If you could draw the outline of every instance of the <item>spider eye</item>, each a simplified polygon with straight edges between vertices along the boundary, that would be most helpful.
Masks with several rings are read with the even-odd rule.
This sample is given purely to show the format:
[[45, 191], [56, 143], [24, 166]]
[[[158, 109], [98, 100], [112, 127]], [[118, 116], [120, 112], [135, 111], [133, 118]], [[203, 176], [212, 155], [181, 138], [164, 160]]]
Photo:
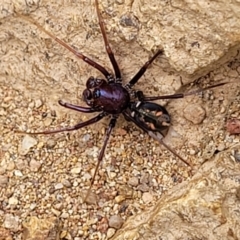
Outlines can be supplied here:
[[86, 85], [87, 89], [91, 89], [101, 86], [105, 80], [101, 79], [93, 78], [95, 77], [90, 77], [87, 81]]
[[88, 101], [92, 99], [92, 94], [90, 90], [86, 89], [83, 91], [83, 93], [82, 98], [83, 96], [83, 101], [87, 102]]
[[95, 89], [93, 94], [93, 98], [96, 99], [100, 97], [101, 95], [101, 91], [99, 89]]

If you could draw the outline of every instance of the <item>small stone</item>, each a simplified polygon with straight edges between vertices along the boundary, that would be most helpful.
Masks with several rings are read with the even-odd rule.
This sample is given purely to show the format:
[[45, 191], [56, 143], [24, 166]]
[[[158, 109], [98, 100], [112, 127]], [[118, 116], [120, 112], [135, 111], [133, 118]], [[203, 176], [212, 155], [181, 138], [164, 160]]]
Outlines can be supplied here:
[[146, 192], [149, 191], [149, 186], [147, 184], [143, 183], [144, 184], [141, 184], [136, 188], [142, 192]]
[[64, 186], [69, 187], [73, 186], [72, 185], [70, 181], [66, 179], [65, 178], [62, 182]]
[[41, 163], [40, 162], [33, 159], [32, 159], [29, 164], [30, 166], [31, 171], [34, 172], [38, 172], [39, 168], [41, 167]]
[[230, 134], [239, 134], [240, 132], [240, 119], [232, 118], [234, 119], [228, 119], [226, 124], [226, 128], [227, 130]]
[[139, 183], [139, 181], [137, 177], [133, 177], [128, 180], [128, 184], [134, 187], [136, 187]]
[[36, 208], [37, 204], [35, 203], [31, 203], [30, 205], [30, 209], [33, 210]]
[[48, 117], [44, 119], [44, 125], [47, 127], [51, 125], [53, 120], [52, 118]]
[[23, 175], [21, 171], [19, 170], [15, 170], [14, 173], [15, 176], [22, 177]]
[[90, 134], [85, 134], [82, 139], [82, 141], [86, 142], [90, 140], [91, 136]]
[[126, 199], [126, 197], [122, 195], [119, 195], [115, 197], [115, 199], [116, 203], [120, 203]]
[[62, 188], [64, 187], [62, 183], [58, 183], [54, 186], [55, 190], [63, 189]]
[[31, 109], [33, 109], [35, 106], [35, 102], [33, 101], [29, 103], [28, 107]]
[[202, 123], [205, 118], [206, 114], [205, 110], [200, 105], [196, 104], [189, 104], [184, 110], [183, 112], [186, 119], [190, 121], [194, 124], [198, 124]]
[[7, 114], [7, 113], [2, 107], [0, 110], [0, 116], [8, 115]]
[[41, 99], [37, 99], [36, 101], [35, 99], [35, 106], [36, 108], [40, 108], [43, 104], [43, 103]]
[[122, 225], [124, 222], [124, 220], [118, 215], [114, 215], [110, 217], [109, 220], [109, 226], [115, 229], [120, 229]]
[[136, 130], [132, 132], [132, 135], [135, 136], [139, 136], [140, 134], [140, 132]]
[[230, 70], [228, 73], [228, 77], [233, 78], [238, 78], [239, 76], [238, 72], [235, 70]]
[[142, 198], [143, 202], [148, 203], [152, 202], [153, 198], [152, 194], [148, 192], [144, 192], [142, 196]]
[[36, 139], [28, 135], [24, 136], [24, 137], [21, 144], [18, 149], [19, 154], [22, 155], [26, 155], [32, 147], [36, 145], [38, 143]]
[[113, 228], [108, 228], [107, 233], [107, 239], [111, 238], [115, 233], [117, 231]]
[[141, 177], [140, 178], [140, 183], [144, 184], [142, 183], [148, 183], [149, 181], [149, 173], [143, 173]]
[[60, 217], [61, 211], [54, 209], [56, 208], [51, 208], [51, 210], [54, 215], [58, 217], [59, 215]]
[[19, 217], [17, 216], [15, 216], [11, 214], [7, 214], [6, 213], [4, 222], [3, 224], [5, 228], [10, 229], [14, 231], [17, 231], [19, 228]]
[[196, 153], [197, 152], [193, 149], [190, 149], [189, 152], [190, 155], [195, 155]]
[[49, 148], [49, 149], [54, 148], [57, 143], [55, 139], [48, 139], [46, 143], [46, 147]]
[[90, 180], [92, 178], [91, 174], [87, 173], [86, 172], [83, 176], [83, 179], [86, 180]]
[[90, 191], [87, 198], [86, 199], [87, 191], [83, 191], [82, 195], [81, 193], [83, 200], [85, 200], [86, 203], [93, 205], [93, 204], [97, 204], [98, 199], [97, 194], [93, 193], [95, 192]]
[[62, 218], [66, 218], [64, 219], [69, 218], [69, 213], [65, 212], [63, 213], [62, 213], [60, 217]]
[[77, 167], [76, 168], [72, 168], [71, 171], [72, 174], [79, 174], [81, 172], [81, 168]]
[[78, 181], [74, 181], [73, 183], [73, 187], [77, 187], [79, 184], [79, 182]]
[[54, 208], [58, 210], [61, 210], [63, 206], [63, 204], [62, 203], [58, 203], [54, 205]]
[[11, 161], [11, 162], [8, 163], [6, 168], [9, 172], [10, 171], [14, 170], [15, 166], [15, 163]]
[[8, 199], [10, 200], [7, 202], [11, 205], [17, 205], [18, 203], [18, 199], [16, 197], [12, 197]]
[[220, 152], [224, 150], [225, 148], [225, 144], [223, 142], [219, 144], [217, 149], [219, 150], [217, 151], [221, 151]]
[[7, 176], [1, 175], [0, 176], [0, 187], [6, 187], [7, 183], [8, 185], [9, 180]]

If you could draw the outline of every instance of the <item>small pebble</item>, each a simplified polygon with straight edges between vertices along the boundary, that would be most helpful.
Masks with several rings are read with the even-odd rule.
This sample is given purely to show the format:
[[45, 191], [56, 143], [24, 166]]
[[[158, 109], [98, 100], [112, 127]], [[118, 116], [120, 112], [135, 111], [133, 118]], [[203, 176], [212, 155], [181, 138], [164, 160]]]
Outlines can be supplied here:
[[113, 228], [108, 228], [107, 233], [107, 238], [109, 239], [110, 238], [115, 234], [116, 230]]
[[41, 167], [41, 163], [40, 162], [33, 159], [32, 159], [29, 164], [30, 166], [31, 171], [34, 172], [38, 172], [39, 168]]
[[35, 106], [36, 108], [40, 108], [43, 104], [43, 103], [41, 99], [37, 99], [36, 101], [35, 99]]
[[6, 187], [7, 183], [8, 185], [9, 179], [7, 176], [2, 175], [0, 175], [0, 187]]
[[149, 186], [147, 184], [143, 183], [144, 184], [141, 184], [136, 188], [142, 192], [146, 192], [149, 191]]
[[25, 135], [19, 148], [18, 151], [20, 155], [26, 155], [32, 147], [33, 147], [38, 143], [36, 139], [28, 135]]
[[15, 215], [9, 214], [7, 213], [5, 216], [4, 222], [3, 224], [5, 228], [10, 229], [14, 231], [17, 231], [19, 227], [19, 217], [17, 216], [13, 216]]
[[143, 202], [148, 203], [152, 202], [153, 201], [153, 197], [151, 193], [147, 192], [144, 192], [142, 196], [142, 198]]
[[115, 197], [115, 199], [116, 203], [120, 203], [126, 199], [126, 197], [122, 195], [119, 195]]
[[10, 200], [7, 202], [11, 205], [17, 205], [18, 203], [18, 199], [16, 197], [12, 197], [8, 199]]
[[60, 217], [61, 211], [54, 209], [56, 208], [51, 208], [51, 210], [54, 215], [58, 217], [59, 215]]
[[14, 170], [15, 166], [15, 163], [11, 161], [11, 162], [8, 163], [6, 168], [9, 172], [10, 171]]
[[57, 143], [55, 139], [51, 138], [52, 139], [48, 139], [46, 143], [46, 147], [50, 149], [55, 147], [55, 146]]
[[72, 168], [71, 171], [72, 174], [79, 174], [81, 172], [81, 168], [75, 167], [76, 168]]
[[55, 190], [63, 189], [62, 188], [64, 187], [62, 183], [58, 183], [54, 186]]
[[190, 149], [189, 152], [190, 155], [195, 155], [196, 153], [197, 152], [193, 149]]
[[62, 182], [64, 186], [69, 187], [73, 186], [72, 185], [70, 181], [66, 179], [65, 178]]
[[225, 144], [223, 142], [219, 144], [217, 149], [219, 150], [217, 151], [221, 151], [220, 152], [224, 150], [225, 148]]
[[33, 210], [36, 208], [37, 204], [35, 203], [31, 203], [30, 205], [30, 209]]
[[201, 105], [197, 104], [190, 104], [184, 109], [183, 114], [184, 112], [184, 117], [188, 120], [195, 124], [198, 124], [202, 123], [205, 118], [206, 114], [205, 110], [203, 109]]
[[44, 119], [44, 125], [47, 127], [51, 125], [53, 120], [52, 118], [48, 117]]
[[19, 170], [14, 170], [14, 175], [20, 177], [24, 176], [23, 175], [21, 171]]
[[134, 187], [136, 187], [139, 183], [139, 181], [137, 177], [132, 177], [128, 180], [128, 184]]
[[124, 222], [124, 220], [118, 215], [114, 215], [110, 217], [109, 220], [109, 226], [115, 229], [120, 229], [120, 228]]
[[82, 139], [82, 141], [86, 142], [90, 140], [91, 136], [90, 134], [85, 134]]
[[69, 217], [69, 213], [65, 212], [63, 213], [62, 213], [60, 217], [62, 218], [66, 218], [65, 219]]
[[135, 131], [132, 132], [133, 136], [139, 136], [140, 134], [140, 132], [135, 130]]
[[228, 73], [228, 77], [233, 78], [238, 78], [239, 76], [238, 72], [235, 70], [230, 70]]
[[142, 183], [148, 183], [149, 181], [149, 173], [143, 173], [140, 179], [140, 183], [144, 184]]

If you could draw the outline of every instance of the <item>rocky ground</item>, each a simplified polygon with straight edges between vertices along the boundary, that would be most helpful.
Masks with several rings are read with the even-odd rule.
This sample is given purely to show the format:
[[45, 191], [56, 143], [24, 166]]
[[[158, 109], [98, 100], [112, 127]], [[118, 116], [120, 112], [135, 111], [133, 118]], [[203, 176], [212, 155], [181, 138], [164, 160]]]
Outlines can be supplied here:
[[[59, 99], [76, 104], [83, 105], [81, 94], [89, 76], [100, 76], [98, 72], [69, 53], [31, 23], [13, 14], [13, 10], [22, 14], [28, 14], [51, 32], [96, 61], [111, 69], [104, 47], [98, 24], [93, 2], [82, 1], [80, 8], [78, 3], [46, 1], [19, 2], [14, 5], [6, 0], [1, 11], [0, 39], [1, 45], [0, 94], [1, 103], [0, 114], [1, 142], [0, 159], [0, 235], [8, 239], [36, 239], [36, 233], [43, 239], [109, 239], [115, 235], [116, 239], [123, 239], [122, 233], [136, 232], [136, 235], [125, 235], [126, 239], [154, 239], [156, 232], [149, 236], [144, 224], [157, 220], [158, 212], [165, 211], [164, 206], [174, 212], [174, 201], [179, 200], [184, 209], [184, 214], [193, 213], [186, 207], [197, 206], [202, 202], [193, 204], [188, 201], [199, 196], [209, 202], [213, 195], [200, 195], [191, 189], [200, 185], [201, 191], [212, 192], [221, 199], [228, 199], [229, 193], [238, 194], [239, 180], [238, 176], [239, 164], [239, 135], [231, 135], [226, 130], [227, 119], [239, 118], [239, 93], [240, 57], [234, 30], [223, 45], [220, 36], [223, 40], [227, 31], [218, 32], [218, 48], [215, 38], [208, 40], [210, 45], [205, 45], [204, 36], [196, 38], [198, 43], [193, 44], [193, 36], [188, 35], [192, 42], [192, 52], [188, 48], [191, 42], [174, 42], [173, 36], [179, 36], [168, 29], [169, 39], [165, 33], [159, 34], [163, 26], [149, 13], [167, 10], [159, 16], [169, 24], [177, 13], [182, 11], [182, 6], [173, 3], [159, 6], [153, 4], [147, 8], [141, 1], [129, 2], [116, 1], [113, 5], [103, 1], [102, 5], [109, 38], [122, 72], [124, 82], [128, 81], [159, 47], [165, 50], [164, 56], [160, 56], [152, 65], [136, 87], [142, 90], [148, 95], [163, 95], [178, 92], [187, 92], [224, 81], [233, 83], [203, 93], [176, 100], [158, 101], [167, 108], [172, 117], [172, 126], [164, 141], [194, 166], [192, 171], [177, 158], [131, 123], [120, 117], [112, 135], [93, 187], [89, 202], [84, 204], [83, 198], [90, 184], [109, 118], [76, 132], [47, 135], [34, 135], [20, 134], [15, 131], [36, 131], [70, 126], [94, 116], [94, 114], [82, 114], [62, 108], [56, 103]], [[227, 188], [217, 192], [212, 191], [215, 182], [221, 182]], [[233, 221], [230, 235], [238, 236], [237, 223]], [[185, 32], [195, 27], [187, 27], [179, 32], [186, 38]], [[168, 239], [176, 239], [178, 235], [163, 235]], [[172, 4], [177, 11], [174, 15], [170, 14]], [[218, 210], [223, 208], [222, 201], [218, 205]], [[168, 221], [175, 221], [169, 217], [172, 213], [168, 212]], [[186, 232], [194, 230], [188, 226]], [[237, 24], [231, 24], [233, 31]], [[237, 206], [235, 199], [232, 206]], [[195, 5], [188, 9], [196, 9]], [[148, 210], [153, 209], [154, 214]], [[214, 31], [205, 27], [210, 32]]]

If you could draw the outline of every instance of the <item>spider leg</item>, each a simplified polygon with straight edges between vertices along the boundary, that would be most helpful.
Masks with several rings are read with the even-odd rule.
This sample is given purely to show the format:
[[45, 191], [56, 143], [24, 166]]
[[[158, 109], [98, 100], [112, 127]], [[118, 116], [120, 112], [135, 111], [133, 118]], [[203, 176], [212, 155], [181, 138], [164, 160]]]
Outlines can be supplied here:
[[[97, 112], [97, 110], [93, 108], [89, 107], [84, 107], [76, 105], [69, 103], [64, 102], [61, 100], [58, 101], [59, 105], [60, 105], [66, 108], [77, 111], [87, 113]], [[99, 111], [101, 111], [100, 109]]]
[[38, 23], [29, 17], [16, 13], [17, 16], [22, 18], [30, 22], [36, 26], [42, 31], [44, 32], [53, 39], [64, 47], [70, 51], [77, 57], [81, 59], [88, 64], [95, 68], [103, 74], [107, 79], [112, 78], [112, 75], [102, 66], [89, 58], [83, 54], [77, 51], [66, 43], [60, 39], [55, 36], [51, 33], [45, 29]]
[[[118, 65], [116, 61], [113, 53], [106, 35], [106, 31], [104, 25], [102, 17], [100, 13], [98, 0], [95, 0], [95, 2], [97, 13], [98, 18], [101, 31], [104, 41], [106, 51], [112, 64], [115, 73], [116, 81], [116, 82], [120, 82], [122, 81], [121, 77], [121, 73]], [[109, 78], [107, 78], [109, 82], [110, 81], [114, 81], [113, 77]]]
[[207, 90], [210, 89], [225, 85], [226, 84], [231, 83], [229, 82], [224, 82], [214, 85], [210, 86], [200, 89], [192, 91], [185, 93], [179, 93], [171, 95], [158, 96], [148, 97], [143, 96], [143, 95], [140, 90], [139, 92], [138, 90], [137, 95], [140, 96], [141, 100], [142, 101], [151, 101], [163, 99], [172, 99], [183, 98], [187, 96], [193, 95]]
[[163, 138], [158, 136], [158, 134], [153, 133], [155, 132], [149, 131], [148, 132], [149, 136], [150, 136], [161, 144], [174, 155], [176, 156], [183, 162], [187, 165], [191, 167], [192, 169], [192, 165], [185, 160], [174, 150], [166, 144], [164, 143]]
[[[176, 151], [171, 148], [166, 144], [163, 142], [162, 137], [163, 139], [162, 135], [161, 134], [157, 132], [159, 134], [157, 134], [156, 135], [153, 131], [149, 131], [146, 129], [135, 120], [128, 112], [124, 111], [123, 113], [124, 117], [128, 120], [131, 120], [133, 122], [140, 128], [150, 136], [161, 144], [174, 155], [177, 157], [183, 162], [187, 165], [191, 167], [192, 167], [190, 163], [189, 163], [180, 156]], [[157, 135], [161, 135], [161, 137], [160, 137]]]
[[155, 60], [158, 55], [163, 54], [163, 50], [159, 50], [153, 55], [154, 56], [150, 58], [150, 60], [145, 63], [140, 69], [137, 73], [126, 85], [127, 88], [131, 88], [134, 84], [135, 85], [145, 72], [151, 63]]
[[97, 122], [107, 115], [105, 112], [103, 112], [93, 118], [90, 119], [84, 122], [79, 123], [73, 126], [60, 129], [51, 130], [47, 130], [39, 132], [29, 133], [28, 132], [16, 131], [16, 133], [21, 133], [33, 135], [42, 134], [50, 134], [62, 132], [69, 131], [73, 131], [84, 127], [92, 124]]
[[86, 195], [84, 199], [84, 202], [86, 202], [91, 190], [91, 188], [95, 180], [96, 175], [98, 171], [100, 164], [103, 158], [106, 147], [110, 136], [112, 131], [115, 126], [116, 122], [118, 116], [113, 116], [110, 121], [109, 125], [106, 132], [104, 142], [100, 152], [98, 156], [98, 161], [95, 169], [94, 174], [89, 187], [87, 191]]

